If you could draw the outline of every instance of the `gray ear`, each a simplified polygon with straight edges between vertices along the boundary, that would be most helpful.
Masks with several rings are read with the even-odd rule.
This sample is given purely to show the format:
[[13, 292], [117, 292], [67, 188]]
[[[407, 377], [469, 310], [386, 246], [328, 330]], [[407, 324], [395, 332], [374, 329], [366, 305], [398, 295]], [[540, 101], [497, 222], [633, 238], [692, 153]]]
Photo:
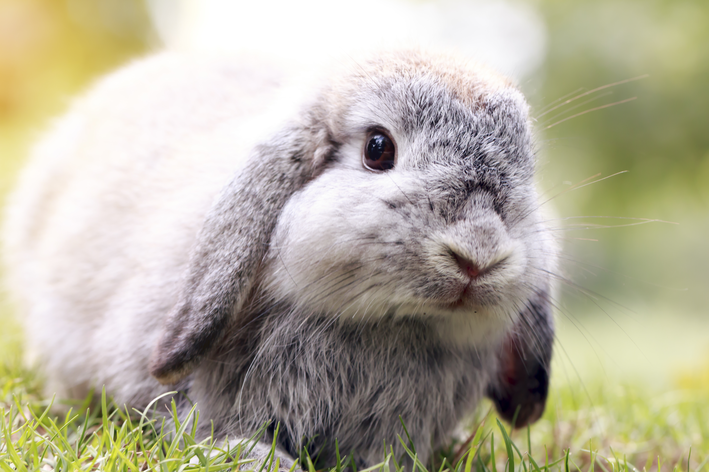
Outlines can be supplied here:
[[152, 356], [149, 372], [163, 384], [172, 384], [187, 375], [223, 332], [224, 328], [233, 316], [237, 316], [251, 290], [255, 275], [267, 251], [271, 235], [281, 211], [290, 196], [314, 177], [331, 149], [326, 130], [302, 126], [294, 126], [284, 130], [268, 143], [256, 147], [242, 171], [224, 189], [207, 216], [192, 254], [187, 276], [178, 303], [168, 315], [163, 334]]
[[499, 358], [500, 365], [497, 377], [488, 388], [487, 395], [494, 402], [500, 417], [509, 422], [516, 428], [521, 428], [539, 419], [544, 411], [547, 398], [554, 336], [553, 316], [548, 291], [540, 291], [531, 298], [522, 312], [517, 328], [508, 335], [500, 349]]

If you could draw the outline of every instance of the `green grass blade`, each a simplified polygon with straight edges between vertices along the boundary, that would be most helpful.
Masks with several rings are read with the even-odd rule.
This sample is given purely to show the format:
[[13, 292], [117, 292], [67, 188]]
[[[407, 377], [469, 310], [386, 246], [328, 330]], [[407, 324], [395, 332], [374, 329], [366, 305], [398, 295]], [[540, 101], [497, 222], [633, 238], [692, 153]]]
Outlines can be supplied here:
[[497, 423], [500, 430], [503, 436], [503, 440], [505, 444], [506, 449], [508, 458], [508, 467], [505, 469], [510, 472], [515, 472], [515, 462], [514, 451], [512, 447], [512, 442], [507, 432], [502, 424], [498, 418]]
[[690, 472], [690, 461], [691, 457], [692, 447], [690, 446], [687, 459], [687, 472]]
[[701, 471], [708, 462], [709, 464], [709, 454], [698, 466], [695, 470], [697, 471], [695, 472], [701, 472]]
[[3, 420], [3, 431], [5, 439], [5, 447], [8, 454], [10, 458], [15, 466], [15, 470], [21, 472], [26, 472], [27, 470], [23, 460], [20, 457], [17, 452], [13, 443], [12, 436], [9, 425]]
[[[464, 472], [472, 472], [472, 466], [474, 458], [477, 454], [477, 449], [473, 453], [473, 449], [475, 446], [475, 439], [471, 444], [468, 452], [464, 469]], [[479, 433], [479, 431], [483, 428], [479, 428], [477, 433], [476, 431], [476, 437]]]
[[415, 446], [407, 429], [402, 417], [400, 416], [399, 415], [400, 422], [409, 443], [409, 446], [414, 453], [415, 454], [416, 454], [416, 450]]
[[[528, 455], [529, 460], [531, 465], [530, 468], [534, 472], [541, 472], [540, 468], [537, 463], [533, 458], [531, 455]], [[545, 466], [545, 471], [549, 470], [546, 467]]]
[[494, 442], [494, 433], [492, 433], [491, 436], [491, 466], [492, 472], [497, 472], [496, 465], [495, 451]]
[[180, 425], [175, 411], [173, 418], [177, 427], [178, 423], [179, 424], [174, 437], [166, 454], [166, 458], [170, 458], [174, 453], [177, 449], [186, 429], [189, 424], [189, 418], [193, 415], [196, 408], [195, 404], [189, 411], [184, 420]]
[[104, 433], [107, 433], [108, 427], [109, 426], [108, 419], [108, 412], [106, 396], [106, 391], [105, 386], [102, 389], [101, 406], [102, 416], [102, 420], [104, 428]]
[[[408, 447], [403, 439], [400, 435], [396, 435], [398, 439], [405, 451], [414, 462], [412, 470], [414, 471], [418, 468], [423, 472], [428, 472], [425, 467], [420, 461], [416, 452]], [[359, 472], [364, 472], [363, 470]]]

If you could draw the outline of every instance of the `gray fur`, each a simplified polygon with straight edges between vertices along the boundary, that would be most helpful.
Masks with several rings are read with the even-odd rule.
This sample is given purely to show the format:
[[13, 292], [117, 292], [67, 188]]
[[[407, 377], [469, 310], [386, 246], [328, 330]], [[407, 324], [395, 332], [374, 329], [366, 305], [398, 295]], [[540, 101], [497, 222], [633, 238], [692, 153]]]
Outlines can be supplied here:
[[[8, 207], [5, 254], [11, 283], [27, 321], [29, 345], [49, 377], [48, 388], [66, 396], [81, 396], [89, 387], [104, 385], [117, 401], [143, 408], [152, 398], [177, 386], [199, 405], [204, 435], [212, 419], [220, 436], [248, 437], [268, 420], [281, 423], [280, 454], [290, 461], [311, 437], [310, 450], [332, 464], [336, 438], [343, 456], [351, 452], [361, 467], [383, 459], [383, 441], [399, 450], [400, 416], [406, 424], [422, 460], [445, 441], [460, 420], [487, 394], [510, 421], [519, 405], [518, 426], [536, 420], [544, 409], [553, 337], [549, 273], [554, 267], [556, 249], [543, 224], [533, 183], [534, 161], [525, 98], [507, 81], [479, 64], [466, 64], [454, 58], [414, 51], [376, 55], [307, 89], [285, 87], [277, 72], [251, 60], [196, 60], [168, 54], [144, 60], [106, 79], [74, 107], [37, 149]], [[396, 168], [376, 174], [362, 166], [362, 151], [369, 129], [386, 128], [397, 144]], [[472, 262], [484, 272], [473, 281], [459, 268], [459, 258]]]

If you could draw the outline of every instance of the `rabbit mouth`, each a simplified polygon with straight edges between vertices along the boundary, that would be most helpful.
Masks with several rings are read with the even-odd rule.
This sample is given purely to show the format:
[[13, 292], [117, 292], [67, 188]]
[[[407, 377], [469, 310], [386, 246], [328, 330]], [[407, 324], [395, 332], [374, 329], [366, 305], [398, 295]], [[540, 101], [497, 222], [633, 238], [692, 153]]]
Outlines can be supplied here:
[[499, 291], [488, 286], [480, 285], [470, 282], [457, 289], [455, 294], [446, 300], [440, 300], [437, 305], [447, 311], [470, 311], [475, 312], [483, 307], [497, 305], [502, 301]]
[[440, 305], [447, 310], [456, 311], [467, 309], [471, 309], [474, 304], [477, 304], [475, 299], [474, 292], [475, 292], [474, 287], [471, 286], [471, 282], [461, 287], [460, 291], [456, 298], [451, 302], [445, 302]]
[[457, 299], [457, 300], [447, 305], [449, 309], [456, 310], [461, 308], [468, 307], [470, 303], [472, 287], [470, 282], [463, 286]]

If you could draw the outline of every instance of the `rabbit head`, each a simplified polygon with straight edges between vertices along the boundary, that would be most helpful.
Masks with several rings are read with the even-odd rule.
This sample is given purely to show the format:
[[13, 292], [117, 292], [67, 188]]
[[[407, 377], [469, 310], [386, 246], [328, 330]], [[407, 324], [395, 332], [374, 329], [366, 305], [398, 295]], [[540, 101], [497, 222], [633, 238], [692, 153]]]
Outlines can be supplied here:
[[[555, 247], [544, 235], [533, 182], [534, 158], [526, 101], [509, 81], [480, 65], [412, 51], [380, 55], [362, 63], [329, 82], [296, 118], [270, 139], [255, 147], [239, 175], [224, 189], [205, 220], [178, 303], [167, 320], [163, 336], [153, 355], [151, 371], [164, 384], [174, 382], [190, 371], [232, 320], [239, 317], [250, 296], [275, 302], [284, 301], [302, 311], [344, 322], [374, 320], [385, 316], [422, 318], [440, 333], [442, 341], [458, 346], [478, 347], [498, 344], [510, 332], [517, 333], [514, 343], [524, 342], [524, 329], [536, 329], [535, 315], [549, 325], [549, 270], [553, 267]], [[552, 347], [532, 348], [529, 358], [546, 365]], [[523, 365], [520, 355], [512, 355], [512, 365]], [[502, 385], [490, 394], [500, 396]]]
[[[328, 106], [330, 141], [336, 143], [324, 172], [289, 199], [279, 219], [269, 253], [271, 261], [265, 276], [269, 292], [279, 299], [287, 299], [306, 309], [348, 319], [375, 319], [384, 315], [428, 317], [455, 342], [478, 344], [498, 335], [515, 318], [532, 293], [547, 284], [542, 271], [547, 268], [550, 251], [539, 233], [533, 186], [534, 159], [527, 122], [527, 106], [521, 94], [507, 82], [479, 67], [451, 69], [447, 62], [425, 62], [419, 57], [401, 56], [367, 64], [343, 81], [345, 86], [331, 90]], [[381, 145], [390, 146], [387, 163], [367, 162], [381, 154]]]

